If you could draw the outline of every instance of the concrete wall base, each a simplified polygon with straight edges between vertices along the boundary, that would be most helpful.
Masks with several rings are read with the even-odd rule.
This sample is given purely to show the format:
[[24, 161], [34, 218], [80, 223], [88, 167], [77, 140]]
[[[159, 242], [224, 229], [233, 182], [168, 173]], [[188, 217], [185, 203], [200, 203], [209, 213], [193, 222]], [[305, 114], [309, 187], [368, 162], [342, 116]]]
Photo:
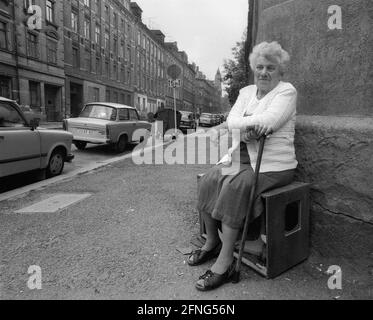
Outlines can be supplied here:
[[373, 118], [336, 117], [330, 116], [297, 116], [295, 144], [298, 162], [297, 175], [297, 180], [312, 183], [311, 190], [311, 200], [312, 210], [318, 212], [327, 212], [337, 215], [341, 215], [373, 224]]

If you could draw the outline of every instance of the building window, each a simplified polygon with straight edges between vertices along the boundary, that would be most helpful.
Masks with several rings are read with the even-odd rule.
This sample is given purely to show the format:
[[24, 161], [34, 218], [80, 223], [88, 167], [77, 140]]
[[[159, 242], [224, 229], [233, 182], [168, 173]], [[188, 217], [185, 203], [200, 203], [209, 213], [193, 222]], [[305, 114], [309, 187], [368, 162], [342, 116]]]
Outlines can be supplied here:
[[86, 39], [90, 39], [90, 22], [89, 18], [85, 18], [84, 21], [84, 36]]
[[108, 25], [110, 22], [109, 7], [110, 6], [105, 5], [105, 20], [107, 21], [105, 21]]
[[95, 2], [96, 8], [96, 13], [99, 14], [101, 10], [99, 9], [101, 8], [100, 5], [100, 0], [96, 0]]
[[79, 62], [80, 58], [79, 60], [79, 49], [77, 47], [73, 47], [72, 50], [73, 66], [75, 68], [79, 68], [80, 63]]
[[109, 69], [109, 62], [107, 59], [105, 62], [105, 66], [104, 75], [109, 78], [109, 72], [110, 74]]
[[96, 74], [101, 74], [101, 61], [99, 57], [96, 57]]
[[129, 69], [127, 72], [127, 76], [126, 80], [127, 84], [130, 84], [131, 82], [131, 72]]
[[41, 97], [40, 90], [40, 83], [31, 81], [29, 81], [30, 100], [30, 106], [33, 107], [40, 107], [41, 101], [40, 95]]
[[129, 47], [127, 47], [127, 59], [130, 64], [132, 62], [131, 55], [131, 48]]
[[25, 0], [23, 1], [24, 5], [24, 7], [27, 11], [28, 9], [31, 5], [35, 5], [35, 0]]
[[91, 70], [91, 52], [88, 50], [86, 50], [85, 53], [85, 70], [86, 68], [87, 72], [90, 72]]
[[130, 38], [131, 38], [131, 28], [130, 24], [127, 24], [127, 33]]
[[121, 49], [120, 56], [123, 58], [125, 58], [125, 44], [123, 40], [121, 42]]
[[110, 50], [110, 38], [109, 31], [106, 30], [105, 33], [105, 48], [106, 50]]
[[93, 88], [93, 95], [94, 101], [98, 101], [100, 100], [99, 97], [99, 88]]
[[46, 0], [46, 20], [53, 23], [54, 21], [54, 2], [50, 1], [51, 0]]
[[38, 37], [36, 34], [29, 32], [27, 34], [27, 44], [28, 56], [30, 57], [37, 58], [39, 57], [38, 46]]
[[7, 38], [7, 24], [3, 22], [0, 21], [0, 48], [3, 49], [8, 49]]
[[106, 101], [106, 102], [110, 102], [110, 91], [108, 90], [106, 90], [106, 99], [105, 97]]
[[113, 23], [114, 27], [117, 27], [117, 16], [118, 18], [117, 13], [114, 12], [113, 15]]
[[77, 33], [78, 31], [78, 13], [74, 11], [72, 11], [71, 14], [71, 27], [73, 31]]
[[84, 0], [84, 5], [88, 7], [90, 7], [90, 0]]
[[100, 42], [100, 36], [101, 38], [100, 31], [100, 25], [96, 25], [95, 30], [95, 40], [96, 44], [99, 44]]
[[120, 81], [121, 83], [125, 83], [125, 69], [123, 68], [121, 68], [120, 77]]
[[12, 98], [11, 95], [11, 82], [10, 78], [6, 77], [4, 77], [0, 76], [0, 96], [7, 98]]
[[118, 78], [117, 63], [118, 62], [114, 61], [113, 66], [113, 71], [112, 78], [115, 80], [119, 79]]
[[47, 42], [47, 59], [48, 63], [58, 64], [57, 63], [57, 42], [56, 42], [52, 40], [48, 39]]
[[113, 93], [113, 101], [111, 102], [117, 103], [118, 101], [118, 94], [115, 90]]
[[118, 42], [117, 38], [114, 38], [113, 43], [113, 51], [116, 56], [118, 53]]

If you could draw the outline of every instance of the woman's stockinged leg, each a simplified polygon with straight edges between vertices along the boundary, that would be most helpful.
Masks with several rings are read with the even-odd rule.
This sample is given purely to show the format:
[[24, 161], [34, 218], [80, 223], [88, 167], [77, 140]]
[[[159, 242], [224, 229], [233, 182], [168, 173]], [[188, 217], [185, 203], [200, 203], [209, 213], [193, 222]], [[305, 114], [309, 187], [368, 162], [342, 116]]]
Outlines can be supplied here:
[[239, 233], [239, 229], [235, 229], [230, 227], [223, 223], [222, 224], [222, 233], [221, 237], [222, 241], [222, 247], [218, 257], [216, 261], [212, 267], [211, 266], [211, 271], [215, 273], [222, 274], [227, 271], [227, 270], [232, 263], [234, 258], [233, 254], [234, 252], [234, 246], [237, 239]]
[[211, 250], [211, 249], [215, 248], [220, 241], [218, 231], [219, 221], [216, 221], [218, 220], [212, 218], [210, 214], [203, 212], [202, 216], [205, 224], [206, 232], [206, 241], [202, 248], [200, 249], [207, 251]]

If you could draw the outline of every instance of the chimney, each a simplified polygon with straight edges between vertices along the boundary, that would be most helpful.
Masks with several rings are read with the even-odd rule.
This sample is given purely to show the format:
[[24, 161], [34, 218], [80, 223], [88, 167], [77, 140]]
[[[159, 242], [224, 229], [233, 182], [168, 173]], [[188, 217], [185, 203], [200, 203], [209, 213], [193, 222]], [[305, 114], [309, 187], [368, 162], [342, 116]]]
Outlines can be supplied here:
[[143, 12], [139, 5], [135, 2], [131, 2], [130, 4], [132, 13], [136, 16], [135, 17], [141, 21], [142, 21], [142, 12]]

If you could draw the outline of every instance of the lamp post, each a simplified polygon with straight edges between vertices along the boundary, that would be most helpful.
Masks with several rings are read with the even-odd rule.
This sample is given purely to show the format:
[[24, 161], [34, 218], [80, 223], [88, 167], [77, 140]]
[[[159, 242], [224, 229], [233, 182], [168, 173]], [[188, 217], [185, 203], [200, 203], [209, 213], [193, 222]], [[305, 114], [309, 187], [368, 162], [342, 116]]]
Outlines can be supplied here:
[[173, 89], [174, 109], [174, 122], [175, 128], [174, 135], [176, 139], [177, 131], [177, 112], [176, 107], [177, 109], [176, 100], [176, 86], [180, 86], [180, 81], [178, 78], [180, 75], [182, 70], [181, 69], [178, 65], [174, 64], [167, 68], [167, 72], [168, 76], [173, 80], [169, 82]]

